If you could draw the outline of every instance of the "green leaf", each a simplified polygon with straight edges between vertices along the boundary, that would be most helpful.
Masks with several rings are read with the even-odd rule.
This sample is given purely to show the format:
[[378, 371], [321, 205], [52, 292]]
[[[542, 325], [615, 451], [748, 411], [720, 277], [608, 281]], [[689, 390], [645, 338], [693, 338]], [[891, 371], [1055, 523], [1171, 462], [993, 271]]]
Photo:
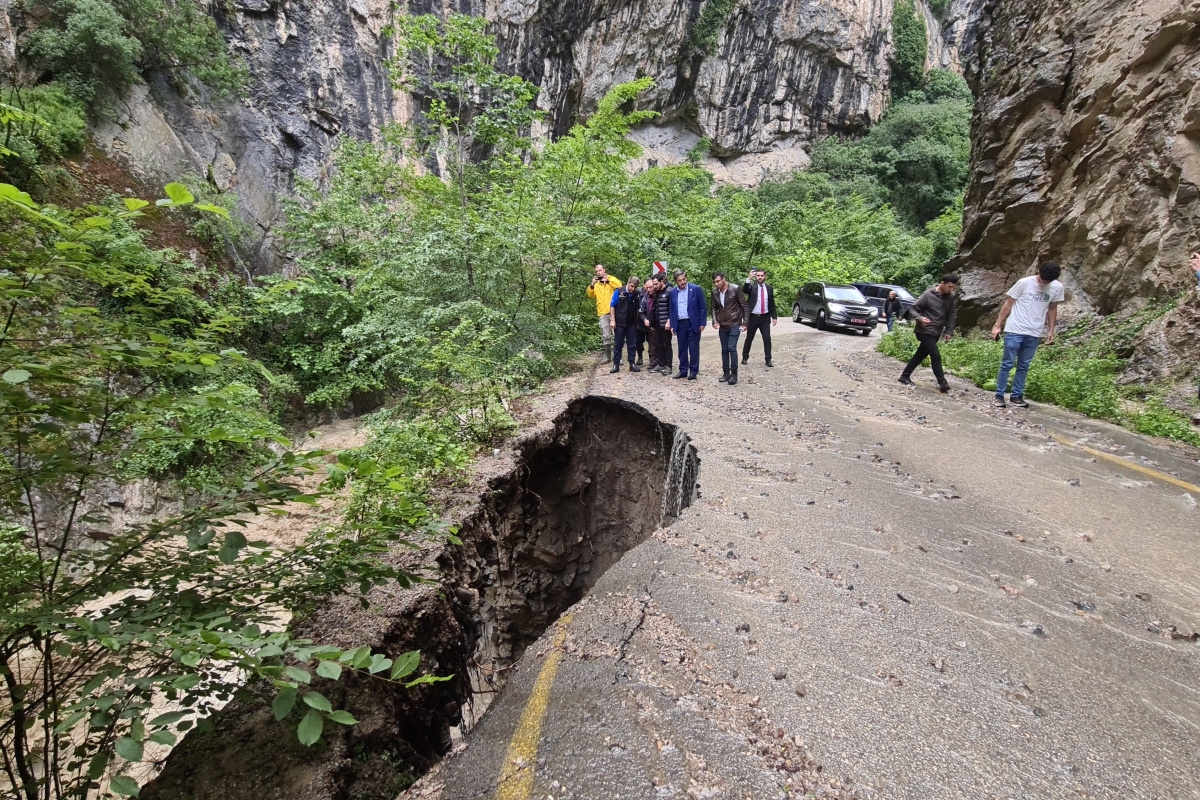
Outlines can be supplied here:
[[307, 684], [311, 682], [311, 676], [309, 672], [301, 668], [289, 665], [284, 670], [287, 677], [298, 682]]
[[327, 718], [332, 721], [344, 725], [353, 725], [357, 724], [357, 720], [350, 714], [343, 710], [337, 710], [327, 714]]
[[337, 662], [329, 660], [325, 660], [318, 663], [316, 671], [319, 676], [335, 681], [339, 679], [342, 671], [341, 667]]
[[398, 680], [406, 677], [414, 672], [419, 665], [420, 659], [420, 650], [415, 650], [404, 653], [396, 659], [392, 666], [390, 677], [394, 680]]
[[216, 214], [224, 218], [228, 219], [230, 216], [229, 212], [224, 208], [214, 205], [206, 203], [196, 203], [193, 208], [200, 210]]
[[128, 211], [136, 211], [150, 205], [149, 202], [141, 199], [133, 198], [125, 198], [123, 202]]
[[303, 718], [297, 729], [297, 733], [299, 741], [306, 746], [310, 746], [316, 742], [320, 737], [323, 730], [323, 719], [320, 713], [314, 709], [310, 709]]
[[375, 674], [386, 670], [393, 664], [392, 660], [381, 654], [374, 654], [368, 667], [368, 673]]
[[9, 184], [4, 183], [0, 183], [0, 199], [6, 200], [33, 209], [37, 209], [38, 205], [33, 201], [30, 195]]
[[166, 185], [163, 189], [174, 205], [186, 205], [194, 202], [195, 198], [188, 188], [182, 184], [173, 182]]
[[455, 675], [441, 676], [437, 676], [425, 675], [405, 684], [406, 688], [411, 688], [426, 684], [430, 684], [448, 681], [452, 679]]
[[0, 379], [10, 384], [19, 384], [27, 380], [31, 377], [32, 373], [27, 370], [21, 369], [10, 369], [0, 375]]
[[143, 755], [143, 745], [129, 737], [122, 737], [117, 740], [115, 744], [115, 750], [118, 755], [127, 760], [133, 762], [141, 762]]
[[328, 699], [318, 692], [306, 692], [303, 696], [304, 703], [310, 707], [319, 711], [328, 712], [332, 711], [332, 707]]
[[201, 653], [193, 651], [193, 652], [184, 653], [180, 660], [183, 665], [195, 668], [200, 662], [202, 657]]
[[149, 724], [152, 727], [161, 727], [173, 725], [178, 722], [186, 716], [186, 712], [169, 712], [158, 716], [151, 720]]
[[280, 689], [275, 698], [272, 704], [272, 709], [276, 720], [283, 720], [291, 711], [294, 708], [297, 696], [297, 692], [296, 688], [286, 687]]
[[214, 646], [221, 644], [222, 638], [219, 633], [205, 629], [200, 632], [200, 638], [206, 643]]
[[136, 798], [140, 796], [140, 789], [138, 783], [132, 778], [128, 776], [116, 776], [110, 780], [109, 790], [120, 796]]
[[240, 531], [232, 530], [225, 534], [224, 546], [233, 548], [239, 550], [247, 547], [247, 541], [244, 535]]
[[158, 744], [168, 746], [172, 746], [177, 742], [177, 738], [172, 732], [163, 730], [154, 733], [147, 737], [147, 741]]

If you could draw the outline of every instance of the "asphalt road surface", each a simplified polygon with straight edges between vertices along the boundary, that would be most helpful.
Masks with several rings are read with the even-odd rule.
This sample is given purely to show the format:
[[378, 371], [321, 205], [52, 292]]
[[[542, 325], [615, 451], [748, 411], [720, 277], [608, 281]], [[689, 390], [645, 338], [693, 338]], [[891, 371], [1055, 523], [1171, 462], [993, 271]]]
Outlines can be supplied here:
[[899, 364], [872, 352], [878, 337], [820, 332], [784, 319], [775, 330], [775, 369], [764, 368], [759, 343], [736, 388], [720, 384], [716, 335], [706, 330], [697, 382], [597, 369], [588, 390], [636, 402], [689, 431], [701, 455], [701, 496], [679, 521], [626, 555], [570, 613], [530, 648], [503, 693], [461, 749], [413, 792], [418, 798], [590, 798], [1195, 798], [1200, 797], [1200, 613], [1200, 454], [1053, 409], [994, 411], [986, 394], [952, 378], [953, 393], [940, 396], [927, 369], [918, 370], [915, 390], [898, 385]]

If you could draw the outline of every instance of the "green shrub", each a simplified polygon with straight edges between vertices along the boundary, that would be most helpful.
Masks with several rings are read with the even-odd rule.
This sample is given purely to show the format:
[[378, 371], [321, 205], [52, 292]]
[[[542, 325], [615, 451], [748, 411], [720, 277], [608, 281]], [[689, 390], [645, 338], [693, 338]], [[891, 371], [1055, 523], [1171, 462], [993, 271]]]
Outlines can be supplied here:
[[923, 82], [927, 48], [926, 28], [924, 20], [918, 12], [913, 0], [898, 0], [894, 6], [892, 20], [893, 52], [891, 60], [891, 88], [893, 97], [902, 97], [919, 88]]
[[211, 17], [194, 0], [37, 0], [31, 4], [41, 23], [24, 41], [24, 53], [39, 70], [52, 76], [76, 98], [102, 113], [111, 110], [111, 101], [140, 80], [144, 73], [159, 71], [181, 80], [187, 74], [198, 80], [219, 96], [237, 95], [245, 83], [245, 68], [229, 59], [224, 40]]
[[1127, 422], [1134, 430], [1148, 435], [1186, 442], [1200, 447], [1200, 436], [1191, 425], [1189, 420], [1182, 414], [1164, 406], [1160, 398], [1151, 398], [1143, 408], [1130, 414]]
[[55, 183], [58, 175], [53, 162], [81, 152], [87, 140], [87, 127], [85, 109], [72, 95], [55, 83], [29, 88], [7, 87], [0, 89], [0, 102], [11, 110], [0, 117], [0, 176], [36, 191], [46, 188]]
[[714, 51], [730, 15], [737, 4], [737, 0], [706, 0], [699, 16], [686, 37], [681, 58], [686, 59], [695, 54], [711, 55]]

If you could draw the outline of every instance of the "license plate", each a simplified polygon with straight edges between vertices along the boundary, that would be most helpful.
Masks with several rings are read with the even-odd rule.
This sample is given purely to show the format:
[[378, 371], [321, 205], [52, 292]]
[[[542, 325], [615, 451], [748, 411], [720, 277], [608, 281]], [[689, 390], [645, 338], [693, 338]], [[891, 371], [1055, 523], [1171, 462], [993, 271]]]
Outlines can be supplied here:
[[865, 325], [867, 321], [865, 319], [855, 318], [851, 320], [853, 324], [861, 325]]

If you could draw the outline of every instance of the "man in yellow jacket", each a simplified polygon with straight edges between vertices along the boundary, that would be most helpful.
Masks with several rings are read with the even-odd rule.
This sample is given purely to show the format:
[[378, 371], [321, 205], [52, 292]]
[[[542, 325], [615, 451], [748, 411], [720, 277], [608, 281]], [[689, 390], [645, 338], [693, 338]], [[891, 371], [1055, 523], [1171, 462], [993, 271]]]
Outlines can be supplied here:
[[598, 263], [594, 268], [595, 274], [587, 290], [587, 296], [595, 301], [606, 362], [612, 360], [612, 354], [613, 330], [610, 310], [612, 294], [624, 285], [618, 278], [607, 275], [605, 267]]

